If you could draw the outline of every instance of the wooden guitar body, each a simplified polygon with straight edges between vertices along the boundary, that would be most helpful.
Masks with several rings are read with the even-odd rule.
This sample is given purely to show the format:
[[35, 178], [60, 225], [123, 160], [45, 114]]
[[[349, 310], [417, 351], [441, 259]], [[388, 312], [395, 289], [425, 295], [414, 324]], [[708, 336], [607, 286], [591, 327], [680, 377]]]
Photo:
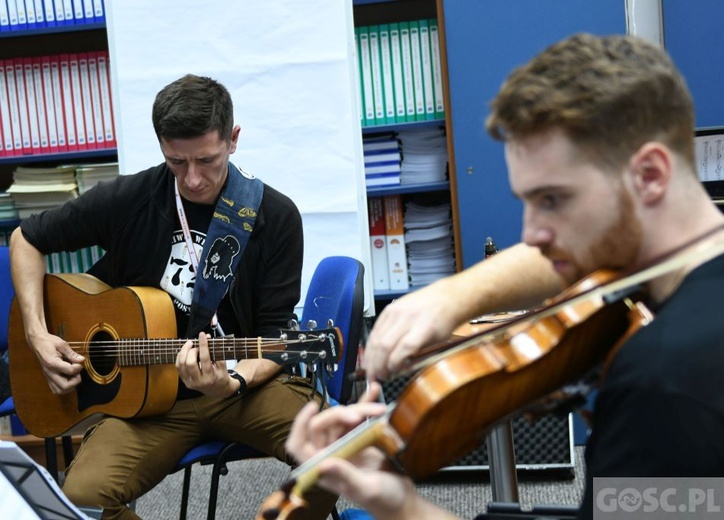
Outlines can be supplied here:
[[81, 385], [66, 395], [56, 395], [51, 392], [38, 359], [26, 340], [19, 306], [15, 300], [11, 308], [9, 334], [10, 378], [16, 412], [24, 425], [32, 434], [42, 437], [50, 437], [81, 430], [105, 414], [126, 418], [161, 414], [169, 410], [175, 402], [179, 377], [174, 365], [169, 363], [121, 367], [117, 362], [119, 348], [114, 341], [120, 338], [175, 338], [177, 334], [173, 304], [168, 294], [160, 289], [141, 287], [112, 288], [92, 276], [83, 274], [49, 275], [45, 277], [45, 306], [48, 331], [68, 341], [85, 359]]

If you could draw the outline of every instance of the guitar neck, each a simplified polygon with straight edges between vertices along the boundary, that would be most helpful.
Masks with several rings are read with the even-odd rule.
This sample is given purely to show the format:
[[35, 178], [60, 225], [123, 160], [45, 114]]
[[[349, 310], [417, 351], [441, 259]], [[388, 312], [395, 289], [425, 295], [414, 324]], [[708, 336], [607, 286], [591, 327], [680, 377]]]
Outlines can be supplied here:
[[[175, 363], [177, 355], [188, 339], [118, 339], [118, 365], [123, 366], [136, 366]], [[273, 340], [262, 338], [243, 338], [225, 337], [208, 339], [210, 355], [213, 361], [263, 358], [286, 351], [286, 343], [280, 340]], [[194, 344], [198, 347], [198, 340], [192, 340]]]

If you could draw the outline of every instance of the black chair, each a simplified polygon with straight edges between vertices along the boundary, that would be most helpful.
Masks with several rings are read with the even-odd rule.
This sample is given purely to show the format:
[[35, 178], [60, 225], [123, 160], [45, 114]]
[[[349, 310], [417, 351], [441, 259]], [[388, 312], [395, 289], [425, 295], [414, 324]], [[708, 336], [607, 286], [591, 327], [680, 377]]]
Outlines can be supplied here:
[[[352, 394], [353, 383], [349, 381], [347, 375], [355, 370], [359, 343], [363, 325], [364, 301], [364, 267], [357, 259], [341, 256], [331, 256], [323, 259], [315, 270], [305, 299], [301, 322], [306, 329], [309, 323], [315, 323], [321, 328], [325, 328], [330, 320], [341, 332], [344, 342], [342, 358], [328, 378], [325, 368], [318, 369], [318, 378], [327, 388], [329, 403], [334, 404], [348, 402]], [[185, 520], [187, 512], [192, 464], [213, 464], [207, 516], [208, 520], [215, 519], [219, 477], [228, 473], [227, 462], [269, 456], [247, 446], [233, 442], [207, 441], [193, 448], [179, 461], [174, 472], [184, 470], [180, 519]]]

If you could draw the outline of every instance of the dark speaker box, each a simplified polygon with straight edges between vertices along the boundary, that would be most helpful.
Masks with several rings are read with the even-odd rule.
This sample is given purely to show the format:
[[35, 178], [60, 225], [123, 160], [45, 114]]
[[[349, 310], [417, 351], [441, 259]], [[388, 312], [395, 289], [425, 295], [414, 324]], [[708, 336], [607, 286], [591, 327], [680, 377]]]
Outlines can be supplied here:
[[[536, 472], [549, 472], [572, 477], [575, 469], [575, 459], [573, 431], [573, 421], [570, 413], [562, 416], [552, 415], [545, 416], [532, 422], [520, 417], [512, 420], [512, 426], [516, 465], [517, 470]], [[489, 470], [489, 461], [486, 443], [484, 442], [480, 447], [440, 471]], [[389, 403], [396, 400], [410, 378], [401, 378], [383, 384], [384, 400]]]

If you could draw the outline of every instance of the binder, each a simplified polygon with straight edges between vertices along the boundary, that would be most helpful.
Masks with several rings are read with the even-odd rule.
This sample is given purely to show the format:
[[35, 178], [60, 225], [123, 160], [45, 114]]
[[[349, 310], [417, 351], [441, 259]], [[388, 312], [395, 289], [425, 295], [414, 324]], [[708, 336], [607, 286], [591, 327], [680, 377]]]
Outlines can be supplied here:
[[[87, 148], [85, 141], [85, 127], [80, 133], [76, 124], [76, 97], [73, 86], [74, 83], [71, 70], [71, 57], [68, 53], [60, 56], [60, 73], [63, 98], [64, 115], [66, 126], [66, 137], [68, 144], [68, 151], [74, 151]], [[81, 114], [80, 124], [82, 125], [82, 107]], [[76, 62], [76, 73], [77, 71], [77, 60]], [[81, 99], [78, 94], [78, 101]]]
[[15, 155], [17, 151], [13, 137], [12, 120], [13, 116], [10, 111], [9, 95], [5, 72], [5, 60], [0, 59], [0, 122], [2, 126], [3, 136], [3, 147], [5, 156], [10, 156]]
[[[19, 113], [21, 137], [22, 137], [22, 153], [25, 155], [33, 154], [30, 124], [24, 78], [23, 62], [22, 58], [13, 59], [14, 69], [14, 82], [17, 95], [17, 104]], [[7, 67], [6, 72], [7, 75]]]
[[18, 22], [17, 26], [17, 30], [28, 30], [27, 14], [25, 4], [25, 0], [7, 0], [10, 7], [14, 1], [16, 6], [15, 8], [17, 15]]
[[400, 176], [399, 172], [397, 173], [388, 173], [368, 175], [365, 176], [365, 184], [367, 188], [378, 187], [385, 187], [400, 186]]
[[10, 22], [9, 18], [8, 5], [6, 1], [0, 1], [0, 32], [6, 32], [10, 31]]
[[4, 60], [5, 66], [5, 74], [10, 118], [13, 140], [13, 147], [14, 155], [22, 155], [23, 151], [22, 130], [20, 120], [20, 114], [15, 77], [14, 61], [11, 59]]
[[357, 71], [358, 77], [359, 95], [357, 95], [359, 115], [361, 126], [365, 126], [364, 89], [362, 74], [362, 64], [359, 34], [359, 27], [355, 27], [354, 31], [355, 45], [355, 55], [357, 62]]
[[73, 12], [74, 24], [82, 24], [87, 23], [85, 19], [85, 11], [84, 7], [83, 0], [72, 0]]
[[105, 141], [103, 114], [101, 103], [101, 98], [98, 69], [97, 64], [97, 56], [95, 52], [88, 52], [88, 79], [90, 86], [90, 95], [92, 107], [93, 121], [93, 126], [95, 130], [95, 141], [98, 148], [105, 148], [108, 146]]
[[[6, 154], [4, 146], [5, 145], [3, 125], [1, 123], [0, 126], [0, 157], [4, 157], [7, 155]], [[0, 106], [0, 122], [4, 116], [1, 105]], [[3, 234], [0, 230], [0, 238], [1, 240]], [[0, 195], [2, 195], [1, 192]]]
[[38, 28], [42, 28], [46, 27], [45, 14], [45, 10], [43, 0], [26, 0], [26, 2], [32, 2], [35, 14], [36, 23]]
[[358, 27], [360, 43], [360, 61], [362, 81], [362, 92], [364, 100], [364, 126], [370, 126], [375, 124], [374, 97], [372, 82], [371, 59], [370, 53], [369, 36], [369, 27]]
[[39, 28], [37, 21], [35, 9], [35, 5], [34, 0], [16, 0], [19, 2], [23, 2], [26, 13], [27, 26], [29, 30]]
[[435, 18], [429, 21], [430, 35], [430, 50], [432, 66], [434, 101], [435, 110], [434, 114], [436, 119], [443, 119], [445, 115], [441, 60], [440, 53], [440, 44], [438, 22]]
[[104, 0], [93, 0], [94, 12], [94, 18], [96, 23], [105, 23], [105, 11]]
[[41, 57], [30, 58], [32, 70], [32, 78], [34, 97], [31, 101], [35, 106], [36, 115], [38, 123], [40, 144], [41, 153], [46, 154], [50, 153], [50, 144], [46, 108], [44, 98], [44, 91], [41, 68]]
[[390, 285], [386, 242], [384, 208], [382, 199], [379, 197], [370, 197], [368, 201], [369, 231], [370, 237], [372, 273], [373, 279], [373, 289], [377, 291], [390, 289]]
[[388, 150], [377, 152], [372, 153], [364, 152], [364, 162], [365, 166], [371, 166], [376, 165], [380, 163], [384, 163], [395, 162], [399, 164], [401, 161], [401, 155], [399, 149], [395, 150]]
[[36, 103], [34, 79], [32, 65], [32, 58], [22, 58], [22, 67], [24, 78], [25, 95], [30, 133], [32, 154], [35, 155], [43, 152], [41, 144], [41, 138], [38, 117], [38, 112]]
[[425, 120], [431, 120], [435, 118], [435, 110], [433, 86], [429, 28], [428, 19], [418, 21], [419, 27], [421, 63], [421, 67], [423, 80], [423, 88], [425, 103]]
[[401, 196], [397, 195], [388, 195], [383, 197], [385, 218], [386, 243], [388, 252], [388, 271], [390, 275], [390, 290], [405, 290], [409, 289], [407, 258], [405, 245], [403, 221], [403, 212]]
[[46, 27], [54, 27], [57, 25], [56, 21], [54, 0], [42, 0], [43, 8], [45, 17], [45, 21]]
[[388, 153], [394, 151], [399, 151], [400, 147], [399, 141], [397, 141], [394, 137], [378, 141], [376, 140], [363, 139], [363, 151], [365, 155], [378, 152], [381, 153]]
[[[64, 16], [64, 25], [74, 25], [75, 23], [74, 15], [73, 0], [62, 0], [62, 5]], [[57, 14], [57, 8], [56, 11]]]
[[19, 25], [18, 14], [16, 0], [6, 0], [6, 6], [8, 10], [9, 28], [10, 31], [15, 31], [19, 30], [18, 23]]
[[60, 147], [58, 127], [56, 120], [56, 111], [53, 94], [53, 82], [51, 73], [50, 56], [43, 56], [40, 60], [40, 67], [42, 79], [42, 92], [47, 124], [49, 151], [51, 153], [57, 153], [62, 150]]
[[399, 161], [387, 161], [389, 162], [384, 162], [369, 164], [365, 164], [364, 169], [366, 178], [371, 176], [378, 175], [395, 174], [399, 177], [401, 166]]
[[382, 71], [380, 50], [379, 37], [379, 30], [378, 26], [369, 26], [369, 36], [371, 71], [374, 100], [374, 124], [379, 125], [385, 124], [385, 107], [384, 92], [382, 84]]
[[390, 41], [390, 51], [392, 66], [392, 74], [394, 87], [395, 109], [395, 121], [399, 123], [406, 122], [404, 86], [404, 79], [402, 65], [402, 56], [400, 43], [400, 31], [398, 23], [393, 23], [389, 25]]
[[67, 130], [65, 118], [61, 78], [60, 73], [60, 56], [48, 57], [50, 66], [50, 81], [54, 109], [55, 113], [55, 118], [58, 140], [58, 152], [68, 152]]
[[410, 21], [410, 45], [412, 61], [412, 70], [413, 86], [415, 98], [415, 121], [425, 120], [425, 105], [422, 66], [421, 48], [420, 41], [420, 31], [418, 21]]
[[117, 144], [115, 129], [110, 78], [109, 58], [107, 51], [99, 51], [97, 54], [98, 72], [101, 97], [101, 105], [103, 117], [103, 123], [104, 139], [107, 147], [111, 148], [115, 148]]
[[77, 54], [78, 58], [78, 69], [80, 76], [80, 88], [82, 100], [84, 127], [85, 125], [87, 149], [93, 149], [97, 148], [94, 121], [88, 65], [88, 53], [82, 52]]
[[379, 26], [379, 34], [380, 56], [381, 63], [383, 91], [385, 103], [384, 104], [385, 115], [384, 119], [386, 124], [394, 124], [396, 112], [395, 106], [394, 87], [392, 72], [392, 68], [390, 46], [389, 27], [386, 23]]
[[67, 25], [65, 17], [64, 3], [63, 0], [53, 0], [54, 9], [55, 15], [56, 25], [61, 26]]
[[87, 133], [85, 123], [85, 118], [80, 75], [79, 60], [78, 54], [69, 54], [69, 61], [70, 81], [72, 89], [73, 111], [75, 126], [76, 139], [79, 150], [86, 150], [89, 148], [87, 140]]
[[85, 23], [96, 23], [94, 9], [93, 0], [76, 0], [82, 2], [84, 14], [84, 19]]
[[409, 22], [400, 22], [400, 34], [402, 61], [404, 84], [405, 108], [405, 121], [410, 122], [415, 121], [415, 96], [413, 80], [412, 62], [412, 58], [410, 37]]

